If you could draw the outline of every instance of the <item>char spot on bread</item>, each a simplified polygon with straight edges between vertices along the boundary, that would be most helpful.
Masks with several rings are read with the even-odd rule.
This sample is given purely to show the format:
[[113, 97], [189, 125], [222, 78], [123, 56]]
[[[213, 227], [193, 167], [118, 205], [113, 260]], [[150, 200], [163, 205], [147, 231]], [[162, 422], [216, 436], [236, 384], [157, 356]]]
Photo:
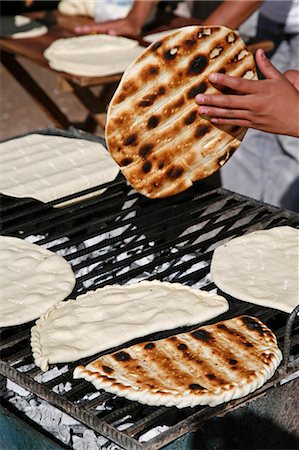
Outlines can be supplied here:
[[177, 347], [178, 349], [184, 351], [188, 349], [186, 348], [188, 348], [186, 344], [179, 344]]
[[187, 74], [190, 75], [197, 75], [204, 71], [208, 64], [208, 58], [203, 54], [198, 54], [200, 55], [196, 55], [190, 63], [188, 69]]
[[168, 178], [172, 179], [176, 179], [180, 177], [181, 177], [184, 172], [183, 168], [181, 167], [172, 166], [172, 167], [167, 170], [166, 174]]
[[137, 136], [136, 134], [132, 134], [128, 136], [124, 141], [124, 146], [134, 145], [135, 144], [136, 146], [137, 142]]
[[174, 47], [170, 49], [169, 49], [164, 52], [164, 58], [166, 61], [170, 61], [174, 59], [178, 53], [179, 47]]
[[110, 374], [114, 372], [114, 371], [115, 370], [110, 367], [106, 365], [102, 365], [102, 368], [104, 371], [105, 372], [108, 374]]
[[139, 106], [143, 107], [147, 107], [152, 106], [157, 96], [154, 94], [150, 94], [142, 99], [138, 104]]
[[193, 384], [189, 384], [189, 388], [192, 390], [205, 390], [205, 388], [200, 385], [196, 383], [191, 383]]
[[248, 329], [256, 331], [260, 334], [263, 335], [264, 333], [263, 329], [258, 322], [255, 321], [252, 317], [248, 317], [244, 316], [241, 320], [242, 320], [244, 324]]
[[125, 158], [121, 161], [120, 165], [123, 166], [127, 166], [132, 163], [133, 159], [132, 161], [132, 158]]
[[194, 135], [196, 138], [200, 138], [204, 136], [210, 129], [211, 127], [208, 125], [199, 125], [196, 129]]
[[146, 158], [151, 152], [154, 147], [154, 145], [149, 143], [141, 146], [139, 150], [139, 155], [142, 159], [146, 159]]
[[187, 114], [188, 115], [184, 117], [184, 123], [187, 125], [191, 124], [195, 121], [197, 114], [197, 110], [193, 110]]
[[158, 41], [154, 42], [151, 46], [151, 50], [155, 51], [159, 48], [161, 47], [162, 43], [161, 41]]
[[160, 97], [161, 96], [165, 94], [166, 90], [164, 86], [160, 86], [157, 93]]
[[230, 365], [236, 365], [238, 361], [235, 359], [231, 358], [230, 357], [228, 361]]
[[210, 342], [214, 339], [213, 337], [208, 331], [204, 330], [197, 330], [191, 333], [194, 338], [203, 342]]
[[151, 350], [155, 348], [155, 344], [153, 343], [147, 343], [144, 347], [144, 349], [149, 350]]
[[196, 44], [196, 40], [194, 39], [187, 39], [183, 41], [183, 45], [187, 47], [192, 47]]
[[209, 373], [205, 376], [210, 380], [215, 380], [216, 379], [216, 375], [212, 373]]
[[155, 128], [159, 124], [160, 120], [159, 116], [155, 116], [155, 115], [150, 117], [147, 123], [147, 128], [151, 129]]
[[207, 87], [207, 83], [203, 82], [200, 83], [191, 87], [188, 92], [187, 94], [187, 98], [190, 99], [195, 98], [195, 96], [206, 91]]
[[149, 173], [151, 170], [152, 166], [151, 162], [147, 161], [143, 164], [142, 169], [142, 171], [145, 173]]
[[127, 361], [131, 359], [130, 355], [126, 352], [125, 351], [121, 351], [113, 355], [116, 360], [119, 361]]

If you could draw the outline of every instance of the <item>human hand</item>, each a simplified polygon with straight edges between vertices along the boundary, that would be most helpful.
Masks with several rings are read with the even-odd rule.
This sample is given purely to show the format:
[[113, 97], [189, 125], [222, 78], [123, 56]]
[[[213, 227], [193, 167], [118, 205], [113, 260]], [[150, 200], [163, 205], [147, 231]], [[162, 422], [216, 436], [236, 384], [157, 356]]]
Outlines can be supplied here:
[[227, 95], [220, 94], [212, 95], [199, 94], [195, 99], [200, 106], [199, 113], [210, 117], [211, 122], [218, 124], [226, 124], [253, 128], [268, 132], [299, 137], [299, 72], [295, 71], [288, 71], [282, 75], [271, 63], [266, 56], [263, 50], [259, 49], [256, 53], [256, 61], [259, 68], [265, 77], [265, 80], [247, 80], [240, 78], [233, 77], [222, 74], [212, 74], [208, 77], [212, 83], [227, 87], [233, 90], [237, 94]]
[[141, 32], [141, 26], [128, 16], [127, 18], [115, 20], [107, 21], [106, 22], [90, 24], [90, 25], [79, 26], [74, 29], [77, 34], [90, 34], [94, 33], [99, 34], [104, 33], [102, 34], [117, 35], [139, 35]]

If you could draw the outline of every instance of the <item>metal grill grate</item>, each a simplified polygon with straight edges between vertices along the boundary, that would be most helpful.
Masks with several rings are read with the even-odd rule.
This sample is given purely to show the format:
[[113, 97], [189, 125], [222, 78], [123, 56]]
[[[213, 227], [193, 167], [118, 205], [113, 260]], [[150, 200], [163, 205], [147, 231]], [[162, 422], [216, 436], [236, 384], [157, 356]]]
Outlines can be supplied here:
[[[236, 236], [260, 229], [283, 225], [299, 226], [299, 216], [288, 211], [283, 211], [219, 189], [200, 182], [187, 191], [172, 198], [152, 201], [139, 195], [128, 187], [121, 176], [116, 181], [106, 184], [107, 190], [103, 195], [62, 208], [55, 207], [74, 195], [46, 205], [29, 199], [13, 199], [2, 196], [1, 233], [32, 240], [36, 243], [62, 255], [70, 262], [76, 275], [77, 282], [72, 296], [109, 284], [122, 284], [143, 279], [155, 279], [177, 282], [210, 290], [216, 288], [208, 276], [213, 250], [221, 243]], [[93, 429], [126, 449], [148, 448], [158, 449], [196, 427], [201, 422], [219, 413], [235, 408], [264, 390], [273, 387], [285, 375], [278, 370], [276, 376], [251, 396], [212, 408], [206, 407], [187, 408], [183, 410], [163, 407], [149, 407], [100, 391], [96, 398], [88, 399], [86, 395], [96, 392], [92, 385], [82, 380], [72, 380], [72, 372], [78, 362], [68, 364], [66, 371], [43, 383], [40, 369], [34, 366], [29, 342], [32, 323], [1, 330], [1, 350], [0, 373], [76, 418]], [[224, 294], [230, 303], [229, 311], [213, 321], [232, 317], [244, 313], [255, 315], [265, 322], [275, 333], [281, 346], [288, 316], [284, 313], [238, 301]], [[288, 366], [289, 371], [294, 370], [298, 362], [299, 344], [298, 324], [293, 330], [291, 342], [291, 362]], [[138, 438], [153, 426], [167, 424], [169, 429], [147, 442], [140, 442]], [[62, 383], [70, 383], [71, 388], [62, 395], [57, 393], [57, 387]], [[154, 334], [149, 339], [160, 338], [187, 328]], [[131, 426], [121, 432], [117, 427], [129, 418]], [[95, 359], [94, 355], [79, 362], [84, 364]]]

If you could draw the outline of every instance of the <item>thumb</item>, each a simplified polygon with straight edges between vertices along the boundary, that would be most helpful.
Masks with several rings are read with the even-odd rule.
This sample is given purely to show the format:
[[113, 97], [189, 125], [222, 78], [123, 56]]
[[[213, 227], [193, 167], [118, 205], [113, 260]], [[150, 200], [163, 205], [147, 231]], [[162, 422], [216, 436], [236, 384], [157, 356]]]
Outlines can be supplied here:
[[255, 56], [256, 62], [258, 66], [258, 67], [266, 79], [281, 79], [282, 75], [274, 66], [266, 56], [263, 50], [262, 49], [258, 49]]

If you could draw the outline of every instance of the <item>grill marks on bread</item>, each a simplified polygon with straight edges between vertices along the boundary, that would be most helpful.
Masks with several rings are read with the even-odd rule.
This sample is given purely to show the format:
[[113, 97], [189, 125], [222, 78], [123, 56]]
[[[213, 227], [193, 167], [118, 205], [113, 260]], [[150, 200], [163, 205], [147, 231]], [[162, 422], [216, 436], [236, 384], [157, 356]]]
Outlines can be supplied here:
[[[191, 186], [194, 181], [207, 176], [219, 169], [233, 153], [228, 147], [236, 149], [245, 132], [243, 128], [233, 134], [227, 132], [228, 127], [217, 127], [198, 114], [194, 98], [199, 93], [214, 93], [219, 91], [207, 80], [210, 73], [224, 70], [231, 75], [238, 76], [242, 74], [255, 73], [254, 61], [238, 35], [223, 27], [192, 27], [184, 28], [151, 45], [127, 70], [111, 102], [108, 112], [106, 134], [107, 144], [112, 156], [120, 166], [124, 174], [135, 189], [149, 197], [161, 197], [174, 194]], [[151, 145], [151, 151], [145, 154], [142, 148]], [[186, 168], [186, 161], [194, 160], [194, 164]], [[164, 181], [161, 177], [159, 172], [164, 172]], [[194, 154], [193, 158], [184, 156]]]
[[200, 404], [209, 404], [213, 406], [222, 402], [245, 395], [260, 386], [273, 375], [282, 358], [280, 350], [278, 349], [275, 336], [264, 324], [254, 317], [241, 316], [229, 320], [202, 327], [190, 332], [177, 335], [152, 342], [145, 342], [135, 345], [115, 353], [102, 356], [85, 368], [80, 365], [75, 371], [75, 377], [81, 377], [92, 382], [98, 389], [103, 388], [110, 392], [149, 404], [185, 407]]

